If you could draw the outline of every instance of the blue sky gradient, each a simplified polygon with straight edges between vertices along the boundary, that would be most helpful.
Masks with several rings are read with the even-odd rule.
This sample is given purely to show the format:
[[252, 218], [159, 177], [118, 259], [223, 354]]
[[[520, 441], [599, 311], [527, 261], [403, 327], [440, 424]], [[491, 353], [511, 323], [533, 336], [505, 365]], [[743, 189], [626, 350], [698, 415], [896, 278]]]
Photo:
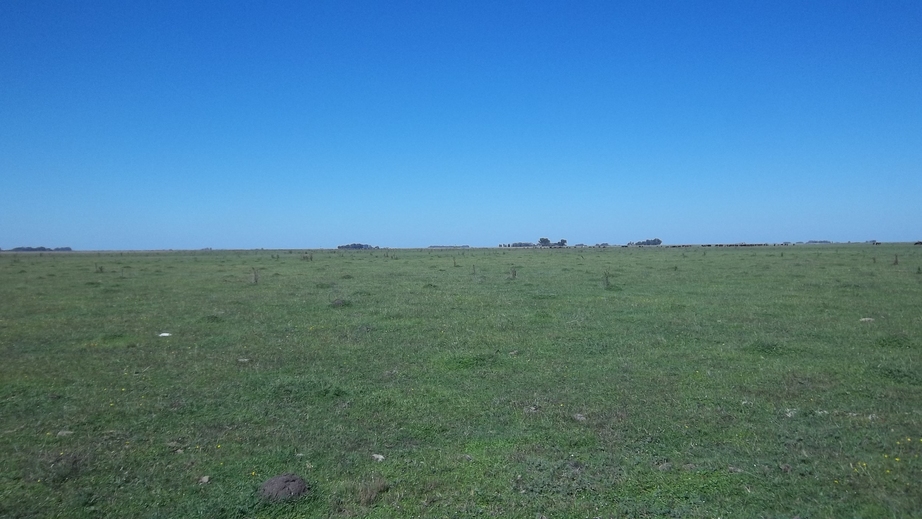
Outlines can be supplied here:
[[347, 1], [247, 2], [0, 1], [0, 246], [69, 246], [79, 249], [313, 248], [360, 242], [385, 247], [423, 247], [436, 244], [488, 246], [543, 237], [575, 243], [622, 243], [658, 237], [668, 244], [805, 241], [915, 241], [922, 234], [922, 1], [791, 2]]

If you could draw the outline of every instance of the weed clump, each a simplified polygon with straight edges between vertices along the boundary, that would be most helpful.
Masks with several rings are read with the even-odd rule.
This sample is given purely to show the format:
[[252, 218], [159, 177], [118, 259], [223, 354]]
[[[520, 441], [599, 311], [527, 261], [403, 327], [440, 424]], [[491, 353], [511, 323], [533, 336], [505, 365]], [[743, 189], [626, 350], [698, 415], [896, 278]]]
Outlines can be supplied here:
[[911, 347], [911, 343], [910, 338], [905, 334], [897, 333], [888, 335], [878, 338], [876, 342], [878, 347], [885, 348], [907, 348]]
[[603, 274], [603, 289], [613, 291], [619, 291], [623, 289], [615, 284], [611, 283], [611, 278], [613, 275], [611, 272], [606, 270]]
[[784, 346], [773, 341], [763, 340], [752, 342], [747, 349], [754, 353], [762, 355], [767, 355], [771, 356], [784, 354], [785, 350]]
[[358, 491], [358, 499], [362, 506], [369, 506], [375, 502], [379, 497], [382, 494], [386, 492], [390, 489], [390, 484], [384, 479], [376, 476], [374, 479], [361, 485]]

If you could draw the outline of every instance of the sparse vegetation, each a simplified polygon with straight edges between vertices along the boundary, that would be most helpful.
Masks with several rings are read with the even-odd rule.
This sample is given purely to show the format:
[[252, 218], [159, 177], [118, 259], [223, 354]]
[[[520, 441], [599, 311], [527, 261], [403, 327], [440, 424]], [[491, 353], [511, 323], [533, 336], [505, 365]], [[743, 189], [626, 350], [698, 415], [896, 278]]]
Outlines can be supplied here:
[[[163, 253], [14, 255], [0, 264], [0, 457], [0, 517], [586, 517], [913, 517], [922, 501], [922, 419], [918, 410], [922, 395], [922, 248], [910, 245], [810, 245], [791, 249], [710, 249], [620, 248], [471, 250], [472, 269], [451, 269], [437, 251], [401, 251], [399, 261], [363, 249], [316, 253], [308, 269], [299, 255], [208, 251]], [[261, 498], [261, 484], [278, 474], [298, 474], [311, 492], [283, 503]], [[902, 256], [898, 265], [868, 261], [877, 254]]]

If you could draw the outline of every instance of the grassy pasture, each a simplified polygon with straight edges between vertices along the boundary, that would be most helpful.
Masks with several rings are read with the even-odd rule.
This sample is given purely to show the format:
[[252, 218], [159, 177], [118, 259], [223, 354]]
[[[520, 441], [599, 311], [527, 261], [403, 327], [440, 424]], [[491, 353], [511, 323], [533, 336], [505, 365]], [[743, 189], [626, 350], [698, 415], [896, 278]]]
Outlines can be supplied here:
[[[728, 249], [637, 249], [312, 251], [238, 251], [0, 254], [0, 517], [215, 517], [922, 517], [922, 248], [909, 245], [827, 245]], [[286, 471], [300, 474], [313, 486], [311, 496], [289, 504], [264, 503], [256, 494], [261, 481]]]

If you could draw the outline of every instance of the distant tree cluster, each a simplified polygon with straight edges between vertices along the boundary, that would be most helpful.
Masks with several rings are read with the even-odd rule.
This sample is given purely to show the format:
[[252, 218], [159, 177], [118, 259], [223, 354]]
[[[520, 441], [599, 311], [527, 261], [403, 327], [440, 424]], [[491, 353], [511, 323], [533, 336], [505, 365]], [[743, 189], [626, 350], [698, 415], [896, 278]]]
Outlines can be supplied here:
[[534, 247], [538, 246], [545, 247], [566, 247], [567, 243], [567, 240], [563, 239], [553, 244], [548, 238], [540, 238], [537, 244], [529, 242], [516, 242], [509, 244], [500, 244], [500, 247]]
[[336, 248], [341, 249], [378, 249], [378, 246], [372, 246], [367, 244], [354, 243], [346, 245], [340, 245]]
[[54, 251], [59, 252], [63, 252], [72, 251], [72, 247], [60, 247], [56, 248], [38, 247], [18, 247], [11, 249], [11, 251], [18, 252], [52, 252]]
[[629, 242], [627, 246], [648, 246], [661, 245], [663, 241], [658, 238], [653, 238], [655, 239], [650, 239], [642, 241], [634, 242]]

